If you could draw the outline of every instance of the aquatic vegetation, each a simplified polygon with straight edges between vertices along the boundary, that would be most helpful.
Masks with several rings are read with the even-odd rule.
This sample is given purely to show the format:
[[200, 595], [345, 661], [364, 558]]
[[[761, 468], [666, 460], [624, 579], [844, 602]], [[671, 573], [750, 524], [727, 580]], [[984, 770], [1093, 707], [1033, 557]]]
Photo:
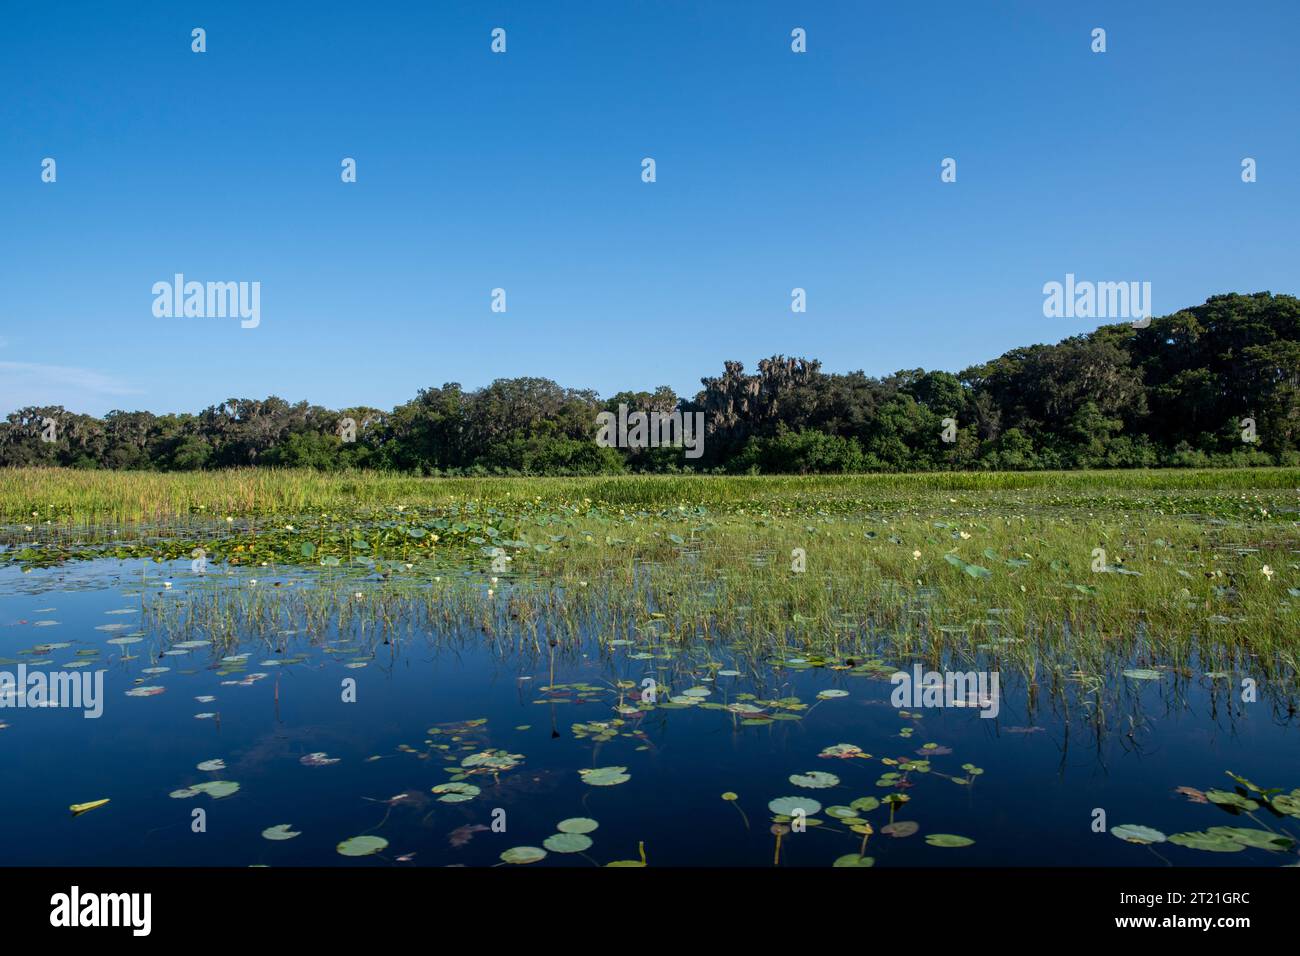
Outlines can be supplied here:
[[293, 831], [290, 824], [279, 824], [267, 828], [262, 831], [262, 837], [268, 840], [275, 841], [282, 841], [294, 838], [301, 835], [301, 831]]
[[[1202, 831], [1179, 832], [1168, 836], [1154, 828], [1129, 824], [1111, 828], [1112, 835], [1131, 843], [1149, 845], [1167, 842], [1184, 848], [1217, 853], [1237, 853], [1250, 848], [1282, 853], [1294, 850], [1300, 841], [1284, 828], [1278, 826], [1282, 817], [1300, 818], [1300, 788], [1287, 793], [1280, 788], [1263, 788], [1228, 770], [1225, 774], [1238, 784], [1237, 790], [1230, 791], [1213, 789], [1205, 791], [1180, 785], [1175, 791], [1187, 797], [1190, 803], [1216, 806], [1219, 810], [1234, 815], [1243, 815], [1258, 823], [1259, 827], [1211, 826]], [[1265, 818], [1255, 815], [1264, 807]]]
[[528, 864], [540, 861], [546, 857], [547, 852], [541, 848], [529, 846], [519, 846], [505, 851], [500, 854], [500, 859], [506, 863], [513, 864]]
[[169, 796], [176, 799], [187, 799], [202, 794], [206, 794], [214, 799], [219, 799], [228, 797], [239, 791], [240, 786], [237, 782], [220, 780], [216, 780], [193, 785], [172, 791]]
[[612, 766], [592, 769], [580, 769], [578, 772], [583, 782], [589, 785], [603, 787], [612, 786], [624, 783], [631, 779], [626, 767], [616, 767]]
[[[223, 491], [192, 475], [161, 497], [147, 524], [121, 525], [136, 499], [71, 478], [69, 497], [29, 525], [0, 529], [0, 572], [14, 592], [85, 569], [87, 588], [109, 592], [93, 617], [27, 602], [4, 648], [8, 661], [105, 671], [109, 693], [131, 720], [154, 720], [193, 699], [205, 708], [177, 739], [191, 741], [144, 798], [114, 790], [115, 807], [161, 798], [177, 781], [230, 774], [173, 790], [173, 799], [241, 795], [234, 807], [258, 812], [255, 821], [298, 816], [309, 832], [291, 850], [424, 863], [645, 866], [642, 858], [605, 862], [645, 837], [657, 860], [819, 866], [953, 865], [1006, 849], [987, 822], [1010, 800], [1032, 828], [1024, 776], [1054, 766], [1082, 737], [1102, 760], [1151, 750], [1157, 727], [1208, 716], [1218, 726], [1259, 719], [1241, 701], [1242, 680], [1258, 690], [1258, 713], [1286, 728], [1300, 702], [1300, 470], [1065, 476], [878, 476], [872, 479], [618, 479], [602, 480], [413, 482], [379, 475], [356, 480], [355, 501], [342, 484], [307, 484], [299, 497], [262, 477]], [[1182, 864], [1189, 849], [1293, 859], [1300, 792], [1261, 789], [1245, 778], [1206, 790], [1178, 787], [1181, 812], [1230, 814], [1199, 831], [1127, 823], [1111, 828], [1110, 859], [1153, 852]], [[979, 720], [979, 699], [955, 698], [951, 710], [890, 702], [892, 674], [913, 667], [1001, 676], [1002, 716]], [[666, 830], [659, 808], [667, 791], [700, 825], [692, 841]], [[283, 787], [330, 795], [327, 829], [288, 802]], [[356, 680], [369, 712], [344, 707], [345, 718], [320, 707], [338, 700], [338, 680]], [[540, 845], [509, 848], [485, 816], [509, 808], [511, 832]], [[266, 842], [304, 835], [278, 823], [260, 832]], [[258, 739], [249, 728], [277, 719], [275, 739]], [[1079, 804], [1091, 806], [1088, 782], [1072, 782]], [[1041, 833], [1015, 852], [1048, 852]], [[792, 571], [792, 548], [806, 551], [807, 568]], [[94, 777], [63, 782], [93, 794]], [[165, 490], [167, 479], [150, 476], [142, 487]]]
[[458, 803], [471, 800], [481, 793], [481, 788], [472, 784], [456, 782], [450, 782], [437, 785], [432, 788], [432, 792], [439, 795], [437, 799], [441, 802], [448, 803]]
[[928, 834], [925, 839], [927, 844], [938, 847], [953, 848], [966, 847], [972, 845], [975, 841], [967, 837], [951, 834], [938, 833], [940, 834]]
[[341, 855], [351, 857], [370, 856], [388, 847], [388, 841], [384, 838], [371, 835], [361, 835], [346, 839], [337, 845], [337, 852]]
[[80, 815], [89, 811], [105, 805], [110, 801], [109, 797], [97, 800], [83, 803], [73, 804], [69, 807], [70, 812], [75, 816]]

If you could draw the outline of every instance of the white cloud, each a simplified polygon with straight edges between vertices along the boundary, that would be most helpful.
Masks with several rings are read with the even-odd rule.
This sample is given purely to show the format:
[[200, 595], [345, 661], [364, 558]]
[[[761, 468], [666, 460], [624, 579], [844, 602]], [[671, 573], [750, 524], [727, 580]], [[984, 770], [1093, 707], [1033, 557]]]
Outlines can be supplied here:
[[121, 405], [115, 398], [143, 394], [141, 390], [109, 375], [90, 369], [32, 363], [0, 361], [0, 414], [6, 414], [24, 406], [60, 405], [72, 411], [98, 415]]

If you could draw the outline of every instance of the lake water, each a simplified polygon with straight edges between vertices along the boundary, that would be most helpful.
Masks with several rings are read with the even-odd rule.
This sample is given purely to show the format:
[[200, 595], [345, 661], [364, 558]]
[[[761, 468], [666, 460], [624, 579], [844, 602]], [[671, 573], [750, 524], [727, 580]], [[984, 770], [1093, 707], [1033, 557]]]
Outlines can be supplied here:
[[[1164, 672], [1152, 680], [1123, 677], [1121, 662], [1107, 679], [1105, 724], [1100, 733], [1079, 689], [1030, 691], [1023, 678], [1003, 672], [996, 720], [970, 707], [894, 707], [888, 672], [914, 663], [896, 658], [864, 670], [862, 660], [830, 662], [841, 667], [732, 659], [726, 646], [677, 651], [635, 642], [553, 647], [465, 626], [444, 633], [434, 624], [363, 629], [355, 620], [255, 629], [216, 648], [186, 602], [256, 589], [271, 609], [281, 595], [314, 587], [313, 572], [195, 578], [185, 563], [97, 560], [53, 568], [0, 567], [0, 670], [103, 672], [103, 716], [88, 720], [77, 709], [6, 707], [0, 711], [0, 753], [9, 783], [0, 794], [0, 824], [7, 865], [183, 865], [495, 866], [511, 848], [554, 846], [534, 867], [599, 865], [645, 858], [650, 865], [825, 866], [862, 848], [853, 819], [872, 824], [866, 854], [879, 866], [1050, 865], [1262, 865], [1295, 862], [1295, 851], [1208, 852], [1166, 842], [1139, 846], [1092, 829], [1099, 808], [1110, 827], [1135, 823], [1170, 834], [1227, 825], [1297, 833], [1296, 819], [1257, 809], [1251, 816], [1197, 795], [1234, 786], [1226, 770], [1268, 787], [1300, 787], [1296, 719], [1260, 692], [1258, 703], [1242, 703], [1228, 681]], [[792, 796], [817, 824], [775, 837], [770, 801]], [[348, 857], [338, 847], [358, 835], [387, 841], [375, 854]], [[658, 674], [657, 705], [638, 707], [633, 691]], [[890, 793], [907, 796], [892, 818], [916, 823], [887, 834]], [[358, 583], [358, 602], [381, 600], [385, 581]], [[193, 789], [216, 780], [239, 785], [226, 797]], [[933, 845], [936, 833], [966, 837], [968, 846]], [[871, 757], [821, 756], [841, 743]], [[567, 824], [587, 838], [554, 840], [558, 823]], [[109, 803], [75, 816], [69, 806], [108, 798]], [[281, 824], [297, 837], [270, 840], [263, 832]], [[479, 791], [433, 793], [450, 781]], [[509, 600], [504, 581], [489, 602]]]

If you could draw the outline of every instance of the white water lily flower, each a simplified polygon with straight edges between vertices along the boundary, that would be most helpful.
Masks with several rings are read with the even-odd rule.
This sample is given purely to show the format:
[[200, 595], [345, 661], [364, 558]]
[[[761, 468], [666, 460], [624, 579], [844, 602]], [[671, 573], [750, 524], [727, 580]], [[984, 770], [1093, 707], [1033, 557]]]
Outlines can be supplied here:
[[1274, 573], [1270, 566], [1264, 565], [1261, 570], [1261, 572], [1267, 579], [1271, 580]]
[[912, 554], [914, 560], [919, 560], [922, 554], [921, 550], [914, 550]]
[[172, 586], [172, 582], [168, 581], [163, 581], [163, 585], [165, 589], [170, 589]]
[[969, 539], [971, 536], [968, 532], [960, 531], [959, 533], [962, 540]]

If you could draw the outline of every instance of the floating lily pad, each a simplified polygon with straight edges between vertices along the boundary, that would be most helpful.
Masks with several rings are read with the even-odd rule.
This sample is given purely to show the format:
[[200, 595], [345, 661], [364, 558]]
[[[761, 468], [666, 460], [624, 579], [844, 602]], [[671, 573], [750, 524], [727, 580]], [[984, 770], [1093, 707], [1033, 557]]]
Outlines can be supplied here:
[[583, 851], [592, 846], [592, 840], [583, 833], [561, 832], [547, 837], [543, 842], [543, 846], [550, 851], [560, 853], [575, 853]]
[[1211, 790], [1205, 792], [1206, 799], [1216, 804], [1240, 810], [1253, 811], [1259, 808], [1259, 804], [1254, 800], [1245, 797], [1233, 791]]
[[914, 821], [897, 820], [880, 828], [880, 832], [895, 838], [905, 838], [915, 834], [919, 831], [919, 824]]
[[841, 781], [836, 775], [821, 771], [812, 771], [805, 774], [796, 774], [789, 777], [790, 782], [800, 787], [815, 789], [823, 789], [838, 785]]
[[791, 796], [774, 799], [768, 805], [769, 809], [776, 815], [793, 817], [797, 811], [802, 811], [807, 817], [820, 812], [822, 805], [816, 800], [806, 797]]
[[1217, 837], [1224, 837], [1249, 847], [1274, 851], [1284, 851], [1290, 849], [1296, 842], [1288, 836], [1261, 829], [1218, 826], [1208, 828], [1208, 834]]
[[1167, 839], [1165, 834], [1160, 831], [1140, 825], [1126, 824], [1111, 828], [1110, 833], [1114, 836], [1127, 842], [1143, 845], [1163, 842]]
[[481, 789], [476, 785], [458, 782], [450, 782], [437, 785], [432, 788], [433, 793], [441, 795], [437, 798], [440, 802], [451, 803], [465, 802], [473, 799], [481, 793]]
[[562, 833], [583, 834], [589, 833], [597, 829], [599, 825], [597, 821], [590, 818], [581, 817], [566, 819], [557, 824], [557, 830]]
[[938, 847], [953, 848], [965, 847], [973, 844], [975, 841], [969, 838], [952, 834], [931, 834], [926, 837], [927, 844]]
[[616, 767], [612, 766], [592, 769], [583, 769], [578, 771], [584, 783], [594, 786], [611, 786], [621, 784], [630, 780], [630, 775], [626, 773], [627, 767]]
[[545, 850], [537, 847], [527, 846], [520, 846], [505, 851], [500, 854], [500, 859], [509, 864], [527, 864], [539, 861], [547, 855]]
[[350, 838], [338, 844], [336, 849], [339, 854], [351, 857], [358, 857], [371, 855], [385, 849], [388, 845], [388, 841], [381, 837], [370, 835], [363, 835]]
[[300, 835], [300, 831], [292, 831], [290, 824], [281, 824], [267, 828], [262, 831], [262, 835], [265, 839], [273, 841], [281, 841], [291, 839]]
[[874, 865], [874, 858], [851, 853], [842, 856], [836, 859], [832, 865], [835, 868], [870, 867]]
[[1185, 832], [1174, 834], [1168, 837], [1168, 842], [1185, 847], [1212, 852], [1239, 852], [1245, 849], [1245, 845], [1220, 834], [1215, 834], [1199, 832]]

